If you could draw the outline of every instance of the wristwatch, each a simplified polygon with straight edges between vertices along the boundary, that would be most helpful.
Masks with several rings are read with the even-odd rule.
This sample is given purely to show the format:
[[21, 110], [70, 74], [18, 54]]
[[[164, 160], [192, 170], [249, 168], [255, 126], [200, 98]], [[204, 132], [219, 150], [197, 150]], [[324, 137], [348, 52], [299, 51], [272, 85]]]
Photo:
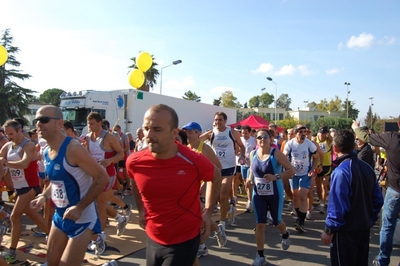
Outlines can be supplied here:
[[333, 234], [333, 233], [332, 229], [331, 229], [325, 225], [324, 232], [329, 235]]
[[281, 179], [281, 177], [278, 173], [277, 175], [275, 175], [277, 180], [280, 179]]

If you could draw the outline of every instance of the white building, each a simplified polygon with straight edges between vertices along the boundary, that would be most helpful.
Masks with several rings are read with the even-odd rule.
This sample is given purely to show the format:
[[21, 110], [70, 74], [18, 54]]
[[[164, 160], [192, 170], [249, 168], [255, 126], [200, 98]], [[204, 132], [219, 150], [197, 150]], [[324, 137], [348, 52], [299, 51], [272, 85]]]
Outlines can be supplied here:
[[299, 120], [312, 122], [316, 121], [320, 118], [322, 118], [327, 117], [325, 118], [334, 117], [339, 117], [341, 116], [341, 112], [326, 111], [318, 111], [314, 109], [307, 107], [306, 109], [302, 110], [299, 109], [295, 111], [288, 111], [289, 115], [294, 118]]
[[25, 129], [29, 129], [28, 130], [32, 129], [36, 127], [36, 123], [35, 125], [34, 120], [36, 113], [36, 111], [41, 107], [48, 104], [40, 103], [30, 103], [28, 106], [29, 111], [30, 109], [30, 114], [24, 115], [24, 117], [28, 122], [29, 123], [25, 125]]
[[[253, 107], [255, 108], [234, 108], [237, 110], [243, 113], [244, 114], [255, 112], [260, 114], [264, 114], [266, 116], [266, 120], [270, 122], [274, 122], [275, 120], [275, 108]], [[287, 117], [288, 113], [285, 109], [286, 108], [277, 108], [276, 111], [277, 121], [282, 120], [283, 120]]]

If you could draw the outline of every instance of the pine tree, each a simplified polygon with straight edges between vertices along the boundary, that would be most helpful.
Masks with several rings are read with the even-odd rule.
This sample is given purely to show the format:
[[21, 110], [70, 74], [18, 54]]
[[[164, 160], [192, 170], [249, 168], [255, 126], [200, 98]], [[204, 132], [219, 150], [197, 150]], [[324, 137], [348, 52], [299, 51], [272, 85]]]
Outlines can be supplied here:
[[20, 86], [15, 81], [29, 79], [31, 75], [22, 73], [22, 71], [17, 69], [21, 64], [16, 58], [16, 54], [20, 51], [18, 47], [13, 46], [13, 38], [10, 33], [10, 29], [4, 30], [0, 40], [0, 44], [4, 46], [8, 52], [8, 60], [4, 65], [0, 67], [0, 113], [2, 114], [0, 117], [0, 123], [3, 124], [8, 119], [16, 117], [22, 117], [26, 114], [29, 114], [28, 104], [30, 103], [34, 96], [33, 95], [34, 91]]

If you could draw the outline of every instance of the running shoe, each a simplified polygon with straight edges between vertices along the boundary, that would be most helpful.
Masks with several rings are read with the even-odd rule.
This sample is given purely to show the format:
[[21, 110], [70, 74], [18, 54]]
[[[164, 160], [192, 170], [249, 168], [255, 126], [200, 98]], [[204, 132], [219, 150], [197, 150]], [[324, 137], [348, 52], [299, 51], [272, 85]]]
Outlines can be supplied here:
[[98, 236], [97, 240], [95, 241], [95, 245], [94, 252], [95, 250], [95, 255], [99, 256], [104, 253], [104, 252], [106, 248], [106, 236], [105, 232], [101, 232]]
[[297, 216], [297, 213], [295, 208], [293, 205], [292, 210], [290, 213], [290, 215]]
[[215, 236], [217, 240], [219, 248], [221, 248], [225, 246], [227, 242], [227, 238], [224, 225], [220, 224], [217, 226], [219, 227], [218, 232], [215, 233]]
[[3, 257], [5, 261], [9, 264], [13, 264], [17, 261], [16, 257], [16, 253], [14, 251], [14, 254], [11, 254], [10, 249], [6, 251], [1, 253], [1, 257]]
[[132, 208], [133, 208], [131, 204], [127, 204], [128, 208], [126, 209], [124, 209], [125, 215], [126, 217], [127, 215], [127, 220], [129, 221], [131, 213]]
[[282, 248], [283, 250], [287, 250], [290, 247], [291, 243], [290, 234], [289, 230], [287, 230], [288, 236], [288, 238], [284, 239], [283, 237], [281, 242], [282, 244]]
[[325, 214], [325, 205], [322, 203], [321, 202], [318, 206], [318, 210], [320, 214]]
[[296, 227], [295, 229], [301, 233], [307, 232], [306, 231], [304, 227], [304, 224], [302, 224], [299, 222]]
[[372, 265], [375, 266], [381, 266], [380, 262], [378, 261], [380, 260], [375, 259], [377, 260], [373, 260]]
[[234, 225], [235, 219], [235, 215], [236, 209], [232, 203], [231, 205], [227, 215], [228, 219], [227, 217], [227, 223], [230, 227], [233, 223]]
[[101, 265], [104, 266], [118, 266], [118, 264], [116, 260], [112, 260], [103, 264]]
[[293, 204], [291, 200], [288, 204], [287, 209], [287, 210], [291, 211], [293, 208]]
[[132, 193], [131, 189], [128, 189], [124, 190], [123, 194], [124, 196], [128, 196], [132, 194]]
[[31, 229], [32, 233], [33, 231], [33, 236], [38, 237], [46, 237], [46, 234], [38, 227], [34, 227], [32, 228]]
[[198, 253], [198, 258], [207, 256], [209, 254], [208, 251], [207, 247], [204, 245], [204, 248], [200, 247], [199, 246]]
[[214, 207], [213, 213], [216, 214], [219, 212], [218, 206], [217, 203]]
[[129, 220], [129, 217], [125, 216], [121, 216], [123, 217], [123, 221], [122, 222], [118, 222], [116, 226], [117, 232], [117, 236], [119, 236], [123, 234], [125, 230], [127, 224]]
[[251, 202], [248, 202], [246, 206], [246, 212], [248, 213], [253, 211], [253, 207]]
[[267, 265], [267, 262], [264, 256], [262, 257], [257, 253], [256, 257], [253, 263], [252, 262], [252, 266], [262, 266]]
[[311, 220], [312, 216], [311, 212], [309, 211], [307, 211], [306, 215], [306, 219], [309, 220]]

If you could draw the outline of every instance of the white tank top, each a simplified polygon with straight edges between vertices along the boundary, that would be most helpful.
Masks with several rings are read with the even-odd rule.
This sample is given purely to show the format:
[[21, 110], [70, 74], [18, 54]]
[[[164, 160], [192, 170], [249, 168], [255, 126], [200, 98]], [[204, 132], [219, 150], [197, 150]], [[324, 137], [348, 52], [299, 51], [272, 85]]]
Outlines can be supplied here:
[[211, 146], [220, 161], [222, 165], [222, 169], [226, 169], [236, 167], [235, 154], [235, 143], [230, 127], [226, 127], [226, 128], [222, 133], [216, 128], [213, 129], [213, 133], [211, 139]]

